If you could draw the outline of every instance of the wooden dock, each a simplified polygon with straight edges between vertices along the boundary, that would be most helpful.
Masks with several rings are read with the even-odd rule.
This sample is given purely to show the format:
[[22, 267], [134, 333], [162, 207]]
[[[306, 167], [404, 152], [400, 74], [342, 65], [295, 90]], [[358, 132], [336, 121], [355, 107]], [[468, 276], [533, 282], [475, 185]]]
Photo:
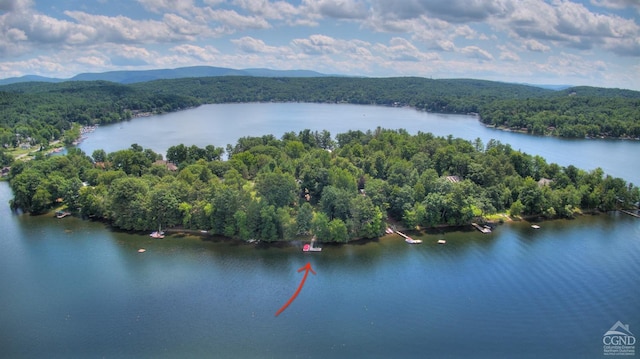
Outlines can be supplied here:
[[482, 233], [486, 234], [491, 233], [491, 229], [486, 226], [483, 227], [476, 223], [471, 223], [471, 225]]
[[407, 243], [414, 244], [418, 244], [422, 243], [422, 240], [419, 240], [413, 239], [410, 237], [399, 231], [395, 231], [395, 233], [396, 233], [403, 237]]
[[638, 218], [640, 218], [640, 215], [637, 213], [636, 213], [629, 211], [620, 209], [619, 211], [628, 215]]

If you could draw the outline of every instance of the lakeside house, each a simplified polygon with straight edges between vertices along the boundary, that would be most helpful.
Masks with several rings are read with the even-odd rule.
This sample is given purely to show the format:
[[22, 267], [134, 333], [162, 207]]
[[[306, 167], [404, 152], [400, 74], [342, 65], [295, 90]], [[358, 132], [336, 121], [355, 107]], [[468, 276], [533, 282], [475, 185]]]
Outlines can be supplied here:
[[548, 186], [554, 181], [551, 179], [545, 178], [541, 178], [537, 183], [540, 187]]
[[165, 166], [168, 170], [174, 172], [178, 170], [178, 167], [172, 162], [164, 160], [158, 160], [154, 162], [153, 165]]
[[446, 180], [452, 183], [457, 183], [461, 181], [461, 178], [458, 176], [446, 176]]

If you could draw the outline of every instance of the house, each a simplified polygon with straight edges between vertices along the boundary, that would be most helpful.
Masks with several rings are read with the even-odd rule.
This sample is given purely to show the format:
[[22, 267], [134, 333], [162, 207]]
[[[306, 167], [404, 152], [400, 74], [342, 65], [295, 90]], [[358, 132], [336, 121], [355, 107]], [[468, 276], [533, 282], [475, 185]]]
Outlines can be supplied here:
[[553, 181], [554, 180], [546, 178], [542, 178], [537, 182], [538, 184], [538, 186], [542, 187], [550, 185]]
[[178, 167], [172, 162], [164, 160], [158, 160], [154, 162], [153, 165], [165, 166], [168, 170], [174, 172], [178, 170]]
[[446, 180], [452, 183], [457, 183], [461, 181], [461, 178], [458, 176], [448, 176], [447, 175]]

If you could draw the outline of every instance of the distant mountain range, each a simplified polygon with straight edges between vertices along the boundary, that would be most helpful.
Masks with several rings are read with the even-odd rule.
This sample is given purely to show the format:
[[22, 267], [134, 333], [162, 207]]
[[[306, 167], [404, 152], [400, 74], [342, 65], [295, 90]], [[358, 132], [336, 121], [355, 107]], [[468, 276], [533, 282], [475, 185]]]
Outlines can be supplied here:
[[319, 77], [332, 76], [313, 71], [305, 70], [289, 70], [253, 69], [236, 69], [206, 66], [195, 66], [172, 69], [142, 70], [122, 71], [114, 71], [99, 73], [82, 73], [70, 78], [63, 79], [30, 75], [19, 77], [8, 78], [0, 80], [0, 85], [6, 85], [15, 83], [30, 82], [49, 82], [54, 83], [68, 81], [92, 81], [101, 80], [124, 84], [136, 83], [162, 79], [170, 79], [194, 77], [242, 76], [265, 77]]

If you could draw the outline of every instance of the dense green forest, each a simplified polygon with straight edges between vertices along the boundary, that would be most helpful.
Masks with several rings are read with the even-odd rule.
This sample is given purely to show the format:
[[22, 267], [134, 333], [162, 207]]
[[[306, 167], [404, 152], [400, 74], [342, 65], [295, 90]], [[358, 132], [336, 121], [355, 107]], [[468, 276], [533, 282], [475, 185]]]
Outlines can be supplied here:
[[374, 238], [381, 235], [390, 221], [409, 228], [467, 224], [495, 213], [570, 218], [584, 210], [608, 210], [631, 206], [640, 200], [640, 189], [620, 179], [605, 175], [601, 169], [586, 172], [572, 166], [564, 167], [548, 163], [541, 157], [528, 155], [494, 140], [484, 145], [480, 139], [471, 141], [422, 133], [411, 135], [403, 130], [387, 130], [378, 128], [372, 131], [351, 131], [332, 137], [328, 131], [314, 132], [308, 130], [286, 133], [279, 139], [271, 135], [242, 138], [226, 149], [227, 160], [221, 159], [226, 150], [213, 146], [204, 147], [178, 145], [170, 147], [165, 158], [178, 166], [173, 168], [160, 160], [163, 156], [138, 145], [111, 153], [96, 149], [90, 156], [73, 147], [66, 156], [37, 156], [33, 161], [16, 161], [10, 172], [10, 184], [15, 197], [11, 206], [35, 213], [42, 213], [56, 206], [62, 206], [79, 215], [108, 221], [115, 227], [127, 230], [149, 230], [174, 227], [202, 230], [218, 235], [246, 240], [257, 239], [268, 241], [288, 240], [313, 234], [323, 241], [343, 242], [357, 238]]
[[225, 77], [190, 78], [155, 81], [125, 85], [101, 81], [71, 81], [60, 83], [19, 83], [0, 87], [0, 164], [5, 165], [12, 159], [2, 151], [26, 145], [39, 145], [44, 149], [51, 141], [60, 140], [71, 143], [77, 133], [71, 130], [74, 124], [86, 125], [103, 124], [126, 120], [142, 114], [168, 112], [208, 103], [279, 101], [367, 104], [395, 106], [410, 106], [419, 110], [448, 113], [477, 113], [485, 124], [539, 134], [548, 134], [568, 137], [603, 136], [626, 138], [640, 138], [640, 92], [626, 90], [578, 87], [560, 91], [547, 90], [530, 86], [467, 79], [449, 80], [436, 80], [421, 78], [357, 78], [335, 77], [303, 78], [272, 78], [229, 76]]

